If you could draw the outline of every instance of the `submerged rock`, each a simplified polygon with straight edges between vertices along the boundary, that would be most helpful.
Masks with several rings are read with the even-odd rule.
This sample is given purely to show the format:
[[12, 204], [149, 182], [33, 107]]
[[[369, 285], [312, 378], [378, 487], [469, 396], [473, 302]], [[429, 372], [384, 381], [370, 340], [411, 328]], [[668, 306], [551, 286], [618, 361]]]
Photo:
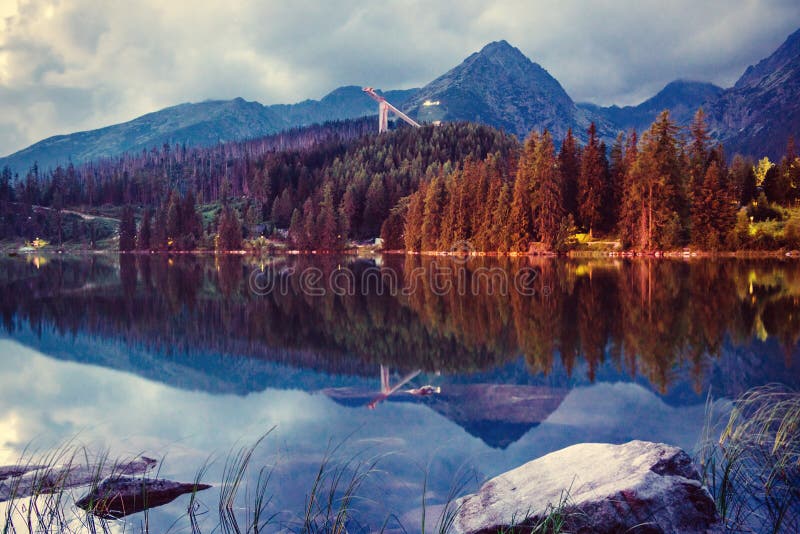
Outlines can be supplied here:
[[152, 479], [124, 476], [107, 478], [86, 495], [76, 502], [77, 506], [96, 516], [106, 519], [116, 519], [169, 503], [182, 495], [207, 489], [212, 486], [206, 484], [182, 483], [159, 479]]
[[641, 533], [722, 533], [721, 522], [710, 494], [701, 484], [699, 475], [689, 456], [677, 447], [641, 441], [632, 441], [622, 445], [600, 444], [578, 444], [547, 455], [490, 480], [476, 493], [465, 497], [455, 503], [457, 511], [452, 530], [456, 534], [494, 532], [511, 528], [534, 525], [556, 508], [566, 517], [566, 531], [601, 533], [632, 532]]
[[53, 493], [81, 486], [88, 485], [112, 476], [142, 474], [152, 469], [157, 464], [156, 460], [144, 457], [127, 462], [100, 464], [83, 464], [73, 463], [53, 467], [39, 466], [34, 470], [22, 471], [21, 475], [13, 475], [4, 480], [0, 481], [0, 502], [28, 497], [35, 495]]

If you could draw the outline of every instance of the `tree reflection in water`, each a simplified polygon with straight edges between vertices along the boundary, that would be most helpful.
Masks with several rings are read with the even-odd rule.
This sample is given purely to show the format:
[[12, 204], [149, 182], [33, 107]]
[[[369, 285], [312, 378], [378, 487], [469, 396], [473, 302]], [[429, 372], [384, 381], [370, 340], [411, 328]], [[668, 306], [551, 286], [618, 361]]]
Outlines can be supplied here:
[[[783, 350], [785, 367], [792, 366], [800, 329], [800, 268], [792, 261], [604, 259], [584, 260], [491, 258], [455, 259], [422, 256], [386, 257], [379, 261], [342, 257], [275, 257], [263, 260], [231, 256], [93, 256], [85, 259], [54, 257], [35, 265], [13, 257], [0, 261], [3, 326], [8, 333], [22, 327], [105, 336], [169, 354], [198, 349], [254, 357], [335, 373], [370, 375], [382, 364], [405, 374], [415, 371], [453, 373], [479, 372], [512, 362], [522, 355], [531, 374], [549, 374], [559, 364], [570, 376], [579, 369], [592, 382], [605, 362], [634, 377], [644, 377], [660, 391], [668, 391], [679, 369], [689, 369], [697, 392], [706, 384], [709, 367], [726, 347], [746, 347], [755, 342], [775, 340]], [[749, 372], [759, 372], [760, 361], [744, 361], [726, 377], [734, 390]], [[257, 269], [275, 283], [273, 291], [257, 293], [251, 290], [251, 273]], [[310, 267], [319, 275], [310, 292], [300, 274]], [[356, 286], [343, 287], [333, 272], [347, 269]], [[522, 292], [514, 285], [521, 273], [529, 275], [530, 291]]]

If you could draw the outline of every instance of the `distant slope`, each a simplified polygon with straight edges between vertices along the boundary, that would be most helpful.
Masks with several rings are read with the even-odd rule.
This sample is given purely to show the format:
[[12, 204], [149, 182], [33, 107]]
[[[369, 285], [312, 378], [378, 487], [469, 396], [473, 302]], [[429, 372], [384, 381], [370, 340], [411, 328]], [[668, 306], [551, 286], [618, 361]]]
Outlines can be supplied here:
[[404, 109], [422, 121], [472, 121], [485, 123], [499, 128], [523, 138], [533, 129], [548, 129], [558, 138], [563, 137], [569, 127], [581, 134], [589, 125], [590, 121], [587, 113], [577, 107], [556, 79], [543, 68], [526, 57], [522, 52], [505, 41], [489, 43], [481, 50], [471, 55], [460, 64], [421, 89], [409, 100]]
[[[679, 124], [687, 124], [699, 106], [706, 108], [711, 129], [716, 138], [724, 143], [729, 154], [736, 152], [757, 156], [765, 154], [777, 159], [790, 134], [800, 135], [800, 35], [798, 29], [774, 54], [748, 69], [734, 87], [726, 90], [709, 83], [679, 80], [670, 83], [655, 96], [636, 106], [602, 107], [589, 104], [575, 104], [558, 81], [543, 68], [505, 41], [491, 43], [421, 89], [384, 92], [390, 102], [422, 121], [475, 121], [499, 128], [523, 138], [532, 130], [549, 129], [558, 141], [570, 127], [582, 141], [590, 122], [594, 121], [602, 138], [608, 142], [621, 130], [647, 128], [661, 110], [669, 109]], [[356, 86], [345, 86], [335, 90], [320, 100], [307, 100], [296, 104], [266, 106], [241, 99], [183, 104], [145, 115], [128, 122], [96, 130], [52, 137], [0, 160], [0, 166], [9, 165], [15, 172], [24, 173], [36, 160], [43, 169], [71, 161], [78, 163], [128, 152], [139, 151], [168, 143], [184, 143], [190, 146], [207, 146], [220, 142], [255, 138], [300, 126], [376, 114], [376, 105]]]
[[712, 132], [724, 144], [728, 153], [738, 152], [755, 156], [766, 155], [777, 160], [783, 152], [789, 135], [800, 136], [800, 30], [797, 30], [771, 55], [754, 66], [750, 66], [732, 88], [728, 90], [707, 109]]
[[[0, 160], [0, 167], [7, 165], [20, 174], [25, 173], [36, 161], [42, 170], [72, 161], [76, 164], [129, 152], [135, 152], [161, 146], [165, 143], [204, 147], [218, 143], [256, 138], [300, 126], [376, 114], [378, 106], [361, 92], [361, 88], [354, 86], [338, 88], [319, 101], [307, 100], [297, 104], [265, 106], [239, 98], [231, 100], [181, 104], [139, 117], [131, 121], [95, 130], [51, 137]], [[397, 105], [402, 105], [416, 90], [385, 92], [388, 99]]]
[[683, 80], [677, 80], [668, 84], [656, 95], [636, 106], [617, 107], [619, 106], [603, 107], [585, 103], [578, 104], [578, 106], [604, 118], [612, 127], [618, 130], [628, 130], [635, 127], [639, 132], [649, 127], [660, 112], [666, 109], [670, 111], [672, 117], [680, 124], [688, 124], [698, 109], [706, 103], [716, 100], [725, 90], [711, 83]]

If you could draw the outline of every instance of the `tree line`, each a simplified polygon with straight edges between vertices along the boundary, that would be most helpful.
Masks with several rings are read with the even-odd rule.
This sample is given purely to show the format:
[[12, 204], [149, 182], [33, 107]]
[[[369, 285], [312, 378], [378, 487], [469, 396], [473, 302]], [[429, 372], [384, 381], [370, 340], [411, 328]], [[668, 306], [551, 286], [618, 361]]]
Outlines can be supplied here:
[[790, 138], [786, 152], [778, 166], [765, 159], [756, 163], [737, 154], [728, 166], [722, 145], [712, 145], [702, 109], [698, 111], [686, 136], [665, 110], [640, 138], [635, 131], [619, 134], [609, 152], [591, 124], [586, 145], [580, 146], [570, 129], [557, 150], [550, 132], [532, 132], [516, 156], [503, 160], [494, 154], [482, 161], [469, 161], [447, 173], [445, 169], [395, 206], [381, 231], [387, 248], [420, 251], [449, 250], [453, 245], [467, 240], [478, 251], [527, 252], [534, 250], [563, 251], [574, 245], [575, 234], [584, 233], [597, 237], [618, 235], [624, 248], [648, 251], [690, 246], [707, 249], [800, 247], [800, 222], [792, 216], [777, 240], [769, 241], [770, 236], [753, 235], [750, 223], [771, 219], [780, 220], [789, 216], [783, 208], [793, 205], [800, 196], [800, 163]]
[[[664, 111], [641, 137], [636, 131], [619, 134], [609, 150], [591, 124], [583, 147], [570, 130], [558, 141], [548, 132], [533, 132], [524, 142], [488, 126], [465, 123], [399, 129], [383, 135], [367, 134], [374, 128], [373, 119], [336, 122], [254, 140], [200, 148], [171, 146], [41, 173], [35, 165], [22, 179], [7, 168], [0, 172], [0, 238], [43, 236], [69, 239], [87, 235], [94, 244], [96, 230], [84, 220], [75, 220], [65, 229], [62, 209], [94, 210], [118, 207], [120, 250], [242, 249], [243, 239], [275, 234], [299, 249], [339, 250], [350, 242], [382, 236], [385, 248], [421, 251], [448, 250], [466, 241], [475, 250], [525, 253], [534, 250], [563, 251], [575, 245], [576, 235], [620, 240], [624, 248], [650, 251], [691, 245], [702, 249], [800, 248], [800, 223], [788, 208], [800, 198], [800, 165], [792, 140], [778, 165], [765, 158], [756, 162], [736, 154], [729, 165], [722, 146], [712, 144], [701, 109], [686, 132], [681, 130]], [[776, 228], [754, 228], [752, 222], [777, 221]]]
[[[248, 369], [247, 356], [336, 373], [365, 375], [376, 371], [379, 363], [404, 371], [471, 373], [504, 367], [504, 373], [516, 373], [513, 363], [523, 356], [526, 363], [511, 380], [526, 383], [532, 375], [551, 374], [560, 367], [577, 381], [593, 381], [604, 368], [644, 377], [662, 392], [671, 388], [684, 371], [692, 376], [697, 392], [706, 391], [710, 380], [719, 395], [735, 396], [748, 388], [747, 376], [763, 381], [783, 381], [796, 388], [800, 377], [791, 371], [798, 361], [794, 349], [800, 336], [800, 271], [781, 261], [655, 261], [648, 258], [612, 262], [531, 258], [474, 258], [463, 264], [453, 259], [412, 255], [387, 258], [371, 291], [344, 292], [328, 290], [315, 297], [303, 291], [297, 275], [286, 278], [285, 288], [260, 297], [250, 290], [247, 279], [259, 261], [239, 256], [120, 255], [119, 260], [102, 254], [81, 259], [62, 255], [41, 266], [10, 260], [0, 261], [6, 299], [0, 299], [0, 329], [12, 334], [20, 328], [110, 339], [123, 339], [149, 351], [166, 352], [191, 366], [197, 353], [234, 355], [235, 367]], [[479, 291], [440, 291], [432, 274], [438, 272], [457, 285], [462, 277], [469, 288], [489, 268], [502, 269], [511, 280], [520, 268], [535, 269], [537, 288], [551, 288], [531, 296], [512, 291], [505, 295], [481, 286]], [[311, 261], [301, 256], [279, 258], [265, 268], [278, 277], [285, 269], [300, 273], [309, 265], [321, 270], [323, 282], [345, 265], [360, 280], [365, 270], [375, 270], [373, 262], [322, 256]], [[758, 358], [739, 358], [731, 347], [747, 348], [756, 340], [768, 340]], [[390, 272], [410, 292], [392, 292], [384, 284]], [[716, 358], [721, 367], [711, 373]]]

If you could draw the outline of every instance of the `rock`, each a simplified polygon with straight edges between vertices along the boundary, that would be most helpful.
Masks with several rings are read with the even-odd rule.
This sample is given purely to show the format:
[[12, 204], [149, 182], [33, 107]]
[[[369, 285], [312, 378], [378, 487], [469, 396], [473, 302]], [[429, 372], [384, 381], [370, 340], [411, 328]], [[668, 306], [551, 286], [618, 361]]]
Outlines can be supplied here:
[[39, 465], [29, 464], [27, 465], [22, 465], [0, 466], [0, 481], [2, 481], [14, 477], [18, 477], [30, 472], [46, 468], [46, 465]]
[[[521, 526], [534, 524], [562, 502], [567, 520], [565, 531], [587, 533], [722, 533], [721, 522], [710, 494], [701, 484], [699, 475], [688, 455], [681, 449], [663, 444], [640, 441], [632, 441], [622, 445], [600, 444], [578, 444], [547, 455], [490, 480], [476, 493], [462, 498], [455, 503], [458, 509], [452, 530], [454, 534], [494, 532], [514, 525]], [[568, 495], [565, 504], [562, 495]]]
[[120, 476], [106, 479], [86, 495], [76, 502], [76, 505], [94, 515], [104, 519], [118, 519], [122, 517], [166, 504], [185, 494], [207, 489], [212, 486], [206, 484], [182, 483], [159, 479], [150, 479], [126, 476]]
[[158, 464], [156, 460], [144, 456], [136, 460], [126, 462], [102, 464], [83, 464], [71, 463], [66, 465], [51, 467], [38, 466], [37, 470], [30, 470], [18, 476], [12, 476], [0, 482], [0, 502], [27, 497], [37, 494], [46, 494], [90, 484], [111, 476], [140, 474], [148, 471]]

